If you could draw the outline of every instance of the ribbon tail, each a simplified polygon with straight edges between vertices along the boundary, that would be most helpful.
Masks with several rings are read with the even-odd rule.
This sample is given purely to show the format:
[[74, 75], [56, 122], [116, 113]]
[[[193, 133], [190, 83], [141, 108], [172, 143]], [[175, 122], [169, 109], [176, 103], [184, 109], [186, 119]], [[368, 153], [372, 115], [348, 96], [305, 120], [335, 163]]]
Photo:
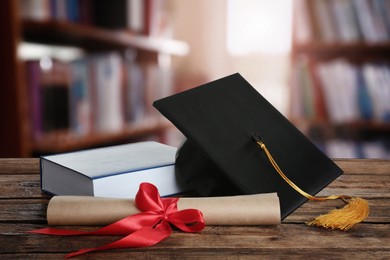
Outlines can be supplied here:
[[156, 244], [161, 241], [170, 236], [172, 230], [171, 229], [168, 222], [164, 221], [160, 223], [154, 228], [152, 227], [144, 227], [123, 238], [112, 243], [107, 244], [99, 247], [93, 248], [87, 248], [81, 249], [75, 252], [67, 254], [65, 258], [68, 258], [84, 254], [89, 252], [109, 249], [126, 248], [133, 247], [131, 248], [140, 247], [147, 247]]
[[36, 230], [28, 231], [28, 233], [40, 234], [47, 235], [54, 235], [63, 236], [82, 235], [86, 235], [92, 232], [83, 231], [71, 230], [60, 229], [52, 228], [43, 228]]
[[144, 226], [154, 226], [160, 221], [160, 217], [158, 215], [147, 212], [143, 212], [138, 214], [132, 215], [111, 224], [94, 231], [85, 231], [71, 230], [51, 228], [49, 227], [36, 230], [29, 231], [29, 233], [41, 234], [48, 235], [69, 236], [76, 235], [128, 235]]

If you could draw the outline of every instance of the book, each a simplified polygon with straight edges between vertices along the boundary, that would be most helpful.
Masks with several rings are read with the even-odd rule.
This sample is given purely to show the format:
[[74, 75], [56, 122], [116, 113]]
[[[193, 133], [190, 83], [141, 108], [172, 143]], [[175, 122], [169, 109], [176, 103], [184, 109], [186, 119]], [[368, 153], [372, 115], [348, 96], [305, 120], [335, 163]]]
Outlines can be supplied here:
[[40, 88], [41, 102], [41, 108], [42, 128], [44, 132], [48, 132], [58, 130], [64, 130], [69, 129], [70, 125], [69, 101], [70, 83], [70, 68], [68, 64], [61, 61], [48, 59], [47, 61], [39, 61], [44, 65], [41, 65], [42, 75]]
[[69, 128], [69, 92], [70, 78], [68, 65], [62, 62], [48, 58], [47, 59], [37, 60], [30, 60], [25, 62], [25, 80], [29, 96], [28, 104], [31, 121], [32, 137], [40, 137], [43, 133], [56, 130]]
[[125, 64], [125, 68], [126, 72], [125, 74], [126, 80], [124, 88], [125, 96], [125, 119], [126, 123], [133, 124], [141, 122], [145, 117], [145, 99], [144, 94], [145, 79], [143, 71], [140, 65], [134, 61], [127, 60]]
[[366, 120], [370, 120], [373, 119], [373, 106], [370, 94], [368, 90], [366, 79], [365, 79], [363, 74], [362, 69], [359, 68], [356, 73], [357, 89], [359, 109], [360, 114], [362, 119]]
[[156, 109], [153, 108], [152, 103], [156, 100], [168, 96], [172, 94], [173, 76], [170, 70], [161, 66], [154, 64], [146, 64], [143, 66], [144, 78], [144, 101], [145, 117], [149, 119], [157, 119], [161, 116]]
[[180, 193], [184, 191], [182, 187], [176, 182], [175, 171], [175, 162], [176, 148], [174, 147], [155, 142], [148, 141], [86, 150], [56, 155], [43, 156], [40, 158], [41, 172], [41, 189], [45, 192], [56, 195], [83, 195], [112, 198], [134, 198], [138, 190], [139, 186], [142, 182], [148, 182], [153, 184], [159, 189], [161, 197]]
[[128, 27], [128, 9], [127, 5], [128, 0], [106, 1], [98, 0], [93, 3], [93, 9], [92, 11], [94, 19], [94, 25], [98, 27], [110, 29], [124, 29]]
[[322, 84], [321, 86], [325, 97], [325, 100], [329, 115], [330, 120], [335, 123], [352, 122], [358, 120], [360, 117], [360, 113], [358, 101], [357, 69], [351, 64], [342, 59], [318, 64], [315, 70]]
[[144, 23], [145, 9], [144, 11], [145, 5], [144, 7], [145, 3], [143, 0], [132, 0], [127, 3], [128, 5], [128, 27], [129, 27], [131, 31], [136, 32], [138, 33], [143, 31], [144, 29]]
[[111, 52], [106, 54], [101, 54], [94, 57], [94, 72], [93, 77], [95, 77], [94, 82], [94, 94], [95, 104], [94, 108], [95, 116], [95, 129], [99, 132], [116, 132], [122, 129], [124, 120], [123, 118], [122, 95], [122, 58], [120, 54], [115, 52]]
[[338, 39], [336, 40], [340, 40], [343, 42], [350, 42], [359, 41], [361, 37], [360, 36], [360, 32], [357, 20], [356, 12], [354, 10], [353, 5], [350, 0], [338, 0], [334, 1], [328, 1], [331, 7], [333, 15], [328, 18], [335, 21], [335, 26], [334, 30], [338, 30]]
[[36, 137], [42, 134], [42, 126], [41, 103], [41, 87], [42, 73], [39, 61], [35, 60], [27, 61], [25, 63], [26, 76], [25, 74], [26, 85], [28, 90], [29, 102], [29, 115], [31, 119], [31, 128], [33, 137]]
[[47, 20], [50, 18], [50, 4], [48, 0], [28, 0], [30, 1], [23, 0], [19, 0], [18, 3], [21, 17], [24, 19], [29, 19], [38, 20], [42, 21]]
[[304, 44], [309, 42], [314, 39], [313, 38], [313, 30], [310, 15], [307, 4], [304, 0], [297, 0], [293, 1], [293, 13], [297, 13], [299, 15], [294, 16], [293, 23], [294, 23], [293, 28], [293, 34], [294, 42], [301, 44]]
[[381, 65], [379, 64], [367, 63], [362, 65], [362, 71], [372, 103], [373, 119], [379, 121], [383, 121], [385, 122], [388, 116], [385, 116], [390, 112], [387, 108], [388, 106], [390, 94], [388, 90], [388, 82], [390, 81], [385, 79], [387, 78], [383, 78]]
[[92, 98], [91, 91], [91, 85], [89, 75], [89, 62], [87, 58], [84, 58], [73, 61], [71, 64], [71, 70], [72, 74], [71, 78], [70, 101], [70, 108], [71, 130], [78, 135], [86, 135], [92, 131], [92, 114], [93, 110], [91, 98]]
[[352, 2], [357, 14], [359, 25], [360, 25], [363, 37], [366, 42], [371, 43], [382, 42], [387, 40], [387, 36], [385, 30], [383, 22], [380, 17], [380, 14], [378, 14], [372, 5], [372, 2], [365, 0], [356, 0]]
[[319, 0], [314, 2], [310, 3], [314, 6], [314, 16], [316, 17], [317, 21], [317, 25], [319, 30], [318, 34], [322, 41], [325, 42], [332, 42], [336, 41], [339, 37], [339, 34], [337, 30], [337, 25], [333, 15], [331, 6], [330, 5], [330, 1], [323, 0]]

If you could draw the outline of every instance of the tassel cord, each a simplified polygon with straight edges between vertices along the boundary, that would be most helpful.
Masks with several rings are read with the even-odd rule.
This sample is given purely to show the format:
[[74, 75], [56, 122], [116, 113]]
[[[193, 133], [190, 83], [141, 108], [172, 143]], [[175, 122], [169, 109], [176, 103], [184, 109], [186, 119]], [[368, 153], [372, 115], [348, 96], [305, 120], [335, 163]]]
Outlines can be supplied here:
[[304, 191], [300, 188], [285, 175], [276, 162], [269, 151], [264, 143], [260, 141], [256, 140], [259, 146], [263, 149], [267, 156], [270, 162], [274, 168], [285, 181], [300, 194], [310, 200], [315, 201], [320, 201], [333, 200], [340, 199], [344, 201], [345, 203], [349, 203], [348, 202], [347, 200], [352, 198], [351, 196], [341, 195], [333, 195], [325, 197], [316, 197]]
[[327, 214], [319, 216], [312, 221], [305, 224], [311, 225], [315, 225], [321, 227], [333, 229], [339, 229], [345, 231], [349, 229], [354, 225], [362, 221], [369, 216], [369, 206], [367, 201], [363, 199], [344, 195], [333, 195], [325, 197], [316, 197], [309, 194], [301, 189], [286, 176], [280, 168], [265, 145], [262, 141], [257, 135], [253, 135], [253, 137], [256, 142], [261, 148], [265, 153], [273, 167], [284, 180], [295, 190], [303, 196], [310, 200], [315, 201], [322, 201], [340, 199], [346, 204], [343, 208], [339, 209], [335, 209], [331, 211]]

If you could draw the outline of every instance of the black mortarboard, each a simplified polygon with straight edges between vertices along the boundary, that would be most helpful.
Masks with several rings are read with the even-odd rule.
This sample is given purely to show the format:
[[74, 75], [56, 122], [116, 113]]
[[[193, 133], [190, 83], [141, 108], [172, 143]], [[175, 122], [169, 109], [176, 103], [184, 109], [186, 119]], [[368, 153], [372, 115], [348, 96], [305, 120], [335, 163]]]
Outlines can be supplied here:
[[282, 179], [271, 164], [266, 155], [256, 142], [254, 137], [262, 139], [275, 160], [288, 177], [292, 181], [303, 190], [314, 195], [342, 174], [342, 170], [312, 143], [245, 80], [241, 75], [237, 73], [186, 91], [155, 101], [153, 105], [166, 117], [188, 138], [179, 149], [176, 161], [178, 178], [202, 195], [229, 195], [277, 192], [281, 202], [281, 217], [284, 218], [307, 200], [301, 195]]

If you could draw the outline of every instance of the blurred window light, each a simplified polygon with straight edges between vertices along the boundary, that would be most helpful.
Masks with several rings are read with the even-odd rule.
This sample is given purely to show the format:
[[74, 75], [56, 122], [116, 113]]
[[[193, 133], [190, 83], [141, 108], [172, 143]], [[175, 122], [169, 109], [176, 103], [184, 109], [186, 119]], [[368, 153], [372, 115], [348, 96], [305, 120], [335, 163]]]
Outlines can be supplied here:
[[227, 49], [230, 54], [239, 56], [253, 53], [276, 54], [287, 54], [291, 51], [292, 17], [292, 0], [228, 0], [227, 29]]

